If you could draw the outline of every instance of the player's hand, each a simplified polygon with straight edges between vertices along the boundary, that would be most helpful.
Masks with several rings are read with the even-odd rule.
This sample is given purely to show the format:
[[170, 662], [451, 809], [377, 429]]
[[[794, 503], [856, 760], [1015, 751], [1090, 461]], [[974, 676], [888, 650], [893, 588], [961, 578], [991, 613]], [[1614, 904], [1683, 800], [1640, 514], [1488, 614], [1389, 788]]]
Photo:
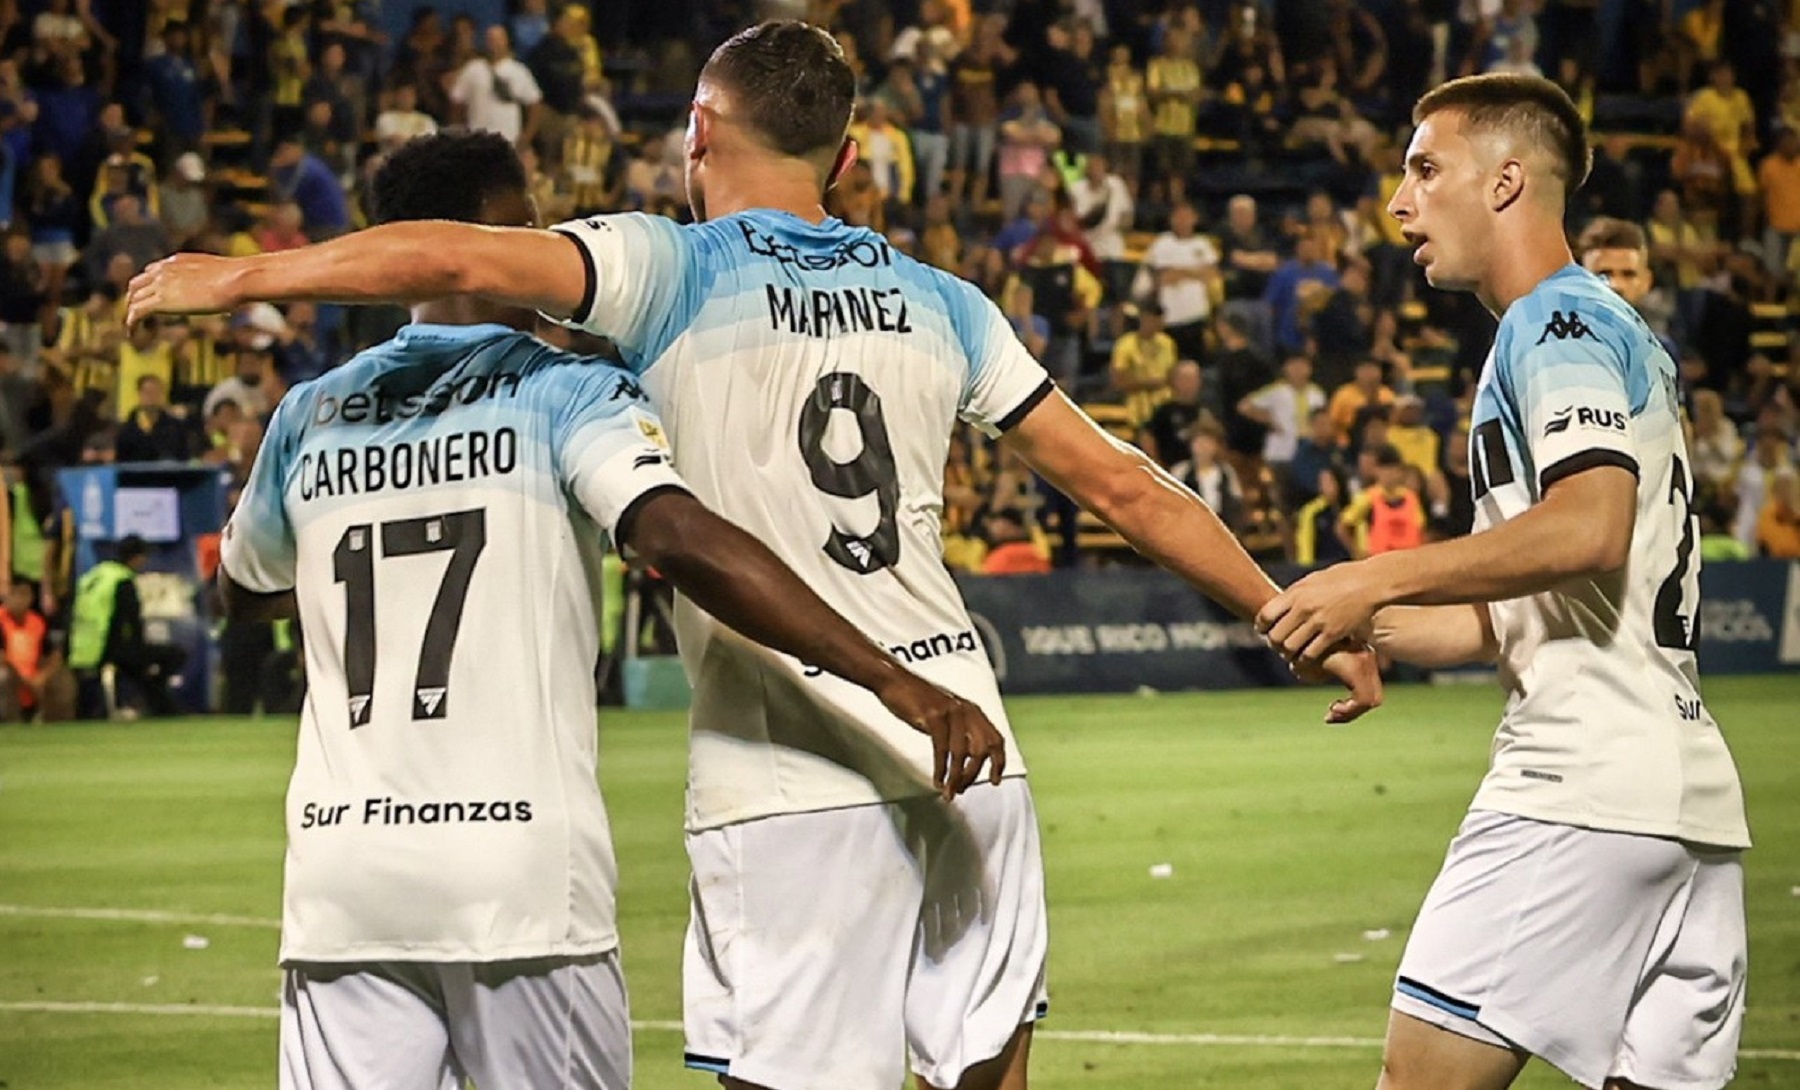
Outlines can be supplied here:
[[1256, 616], [1256, 629], [1290, 661], [1303, 666], [1318, 665], [1343, 642], [1367, 643], [1374, 613], [1382, 604], [1367, 562], [1342, 563], [1308, 575], [1266, 603]]
[[132, 279], [127, 291], [127, 326], [134, 327], [142, 320], [156, 314], [202, 314], [228, 311], [243, 303], [234, 285], [241, 267], [239, 260], [203, 254], [185, 253], [154, 262]]
[[1328, 707], [1325, 722], [1335, 724], [1348, 723], [1380, 705], [1384, 699], [1378, 657], [1367, 645], [1344, 645], [1329, 655], [1318, 665], [1293, 664], [1294, 673], [1304, 681], [1315, 682], [1338, 681], [1348, 690], [1348, 695], [1333, 701]]
[[988, 766], [989, 783], [999, 784], [1004, 770], [1006, 757], [1004, 738], [978, 706], [916, 676], [908, 674], [877, 694], [889, 711], [913, 728], [933, 739], [933, 784], [947, 801], [979, 780], [984, 763]]

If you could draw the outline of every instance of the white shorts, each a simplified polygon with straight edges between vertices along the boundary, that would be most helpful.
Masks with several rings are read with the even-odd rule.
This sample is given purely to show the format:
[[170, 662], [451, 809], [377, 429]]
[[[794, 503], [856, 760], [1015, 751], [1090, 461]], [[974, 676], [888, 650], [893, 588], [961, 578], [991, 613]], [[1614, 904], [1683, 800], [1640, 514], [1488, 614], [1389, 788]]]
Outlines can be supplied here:
[[1479, 811], [1469, 813], [1422, 908], [1399, 967], [1393, 1009], [1464, 1036], [1537, 1055], [1585, 1086], [1599, 1087], [1610, 1077], [1664, 1090], [1717, 1090], [1732, 1078], [1742, 1019], [1747, 955], [1742, 870], [1738, 851], [1700, 849], [1674, 840], [1547, 823], [1505, 814]]
[[554, 1087], [575, 1090], [628, 1090], [631, 1071], [631, 1043], [625, 987], [617, 951], [592, 957], [482, 963], [380, 963], [295, 965], [286, 971], [280, 1020], [280, 1089], [285, 1090], [458, 1090], [470, 1079], [478, 1090], [508, 1090], [515, 1087]]
[[975, 787], [949, 805], [934, 797], [765, 818], [689, 834], [692, 913], [684, 957], [686, 1065], [781, 1090], [889, 1090], [903, 1083], [908, 1066], [934, 1087], [954, 1087], [968, 1068], [998, 1055], [1020, 1027], [1046, 1014], [1047, 926], [1041, 848], [1029, 787], [1023, 777]]

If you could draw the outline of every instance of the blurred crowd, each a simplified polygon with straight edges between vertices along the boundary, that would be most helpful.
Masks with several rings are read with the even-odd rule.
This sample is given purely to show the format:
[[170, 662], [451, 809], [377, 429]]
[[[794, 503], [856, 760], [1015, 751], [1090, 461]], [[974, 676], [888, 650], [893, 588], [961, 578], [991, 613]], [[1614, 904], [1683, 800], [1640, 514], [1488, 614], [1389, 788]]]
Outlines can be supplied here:
[[[1212, 505], [1259, 558], [1316, 564], [1469, 532], [1466, 415], [1495, 321], [1470, 298], [1426, 289], [1385, 204], [1399, 183], [1412, 101], [1442, 79], [1485, 70], [1545, 74], [1568, 89], [1596, 132], [1595, 171], [1571, 207], [1570, 237], [1586, 239], [1681, 362], [1707, 556], [1800, 556], [1794, 462], [1800, 367], [1793, 330], [1800, 256], [1800, 5], [1736, 0], [704, 0], [688, 5], [495, 0], [487, 21], [396, 0], [0, 0], [0, 460], [6, 475], [5, 572], [36, 590], [33, 610], [52, 613], [71, 595], [68, 505], [55, 484], [59, 467], [112, 460], [203, 462], [242, 480], [281, 393], [390, 333], [403, 314], [300, 304], [123, 328], [120, 293], [145, 264], [184, 248], [236, 255], [295, 248], [363, 225], [365, 181], [387, 150], [445, 125], [491, 128], [518, 143], [545, 220], [632, 209], [683, 218], [681, 139], [697, 67], [723, 37], [760, 16], [802, 16], [833, 29], [859, 76], [858, 164], [830, 195], [832, 214], [881, 232], [898, 248], [982, 285], [1060, 384], [1120, 439], [1139, 444]], [[957, 569], [1007, 573], [1130, 560], [1130, 550], [972, 428], [953, 443], [945, 478], [946, 560]]]

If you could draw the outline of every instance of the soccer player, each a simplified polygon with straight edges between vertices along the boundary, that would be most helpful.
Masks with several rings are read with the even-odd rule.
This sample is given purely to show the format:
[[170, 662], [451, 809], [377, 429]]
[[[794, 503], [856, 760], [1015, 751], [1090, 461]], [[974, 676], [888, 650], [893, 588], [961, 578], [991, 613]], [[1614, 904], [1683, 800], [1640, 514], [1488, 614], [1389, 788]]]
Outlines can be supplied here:
[[1674, 364], [1629, 303], [1574, 263], [1562, 227], [1566, 197], [1583, 181], [1590, 158], [1584, 124], [1564, 91], [1542, 78], [1488, 75], [1449, 82], [1420, 99], [1403, 181], [1389, 206], [1434, 287], [1473, 292], [1501, 321], [1475, 396], [1470, 463], [1476, 510], [1474, 535], [1316, 572], [1264, 606], [1257, 621], [1276, 645], [1303, 659], [1372, 624], [1377, 647], [1422, 666], [1495, 659], [1507, 697], [1488, 773], [1423, 905], [1398, 971], [1381, 1085], [1392, 1090], [1494, 1090], [1511, 1085], [1529, 1055], [1538, 1055], [1587, 1087], [1713, 1090], [1731, 1079], [1742, 1018], [1746, 953], [1740, 852], [1750, 844], [1734, 760], [1699, 691], [1696, 661], [1699, 561], [1690, 464], [1678, 417]]
[[[135, 286], [135, 313], [218, 309], [234, 298], [417, 299], [459, 291], [533, 307], [612, 338], [664, 416], [679, 470], [703, 500], [762, 539], [863, 630], [937, 682], [971, 696], [1006, 731], [996, 680], [941, 554], [942, 466], [959, 416], [989, 430], [1145, 553], [1248, 618], [1276, 589], [1208, 509], [1139, 451], [1111, 440], [1056, 390], [993, 305], [974, 286], [896, 253], [882, 236], [827, 217], [823, 192], [856, 158], [847, 136], [855, 78], [831, 36], [802, 22], [770, 22], [745, 31], [718, 48], [705, 67], [690, 114], [685, 171], [695, 225], [636, 214], [598, 217], [539, 233], [448, 224], [392, 224], [316, 247], [248, 261], [183, 257], [148, 270]], [[1021, 761], [1008, 761], [1006, 782], [943, 803], [916, 783], [928, 755], [862, 692], [726, 635], [700, 601], [678, 604], [680, 649], [694, 682], [687, 829], [695, 882], [685, 972], [686, 1061], [737, 1088], [892, 1090], [910, 1067], [932, 1088], [1025, 1087], [1030, 1028], [1045, 1004], [1046, 925], [1040, 840]], [[1353, 688], [1328, 714], [1349, 719], [1380, 699], [1370, 655], [1341, 652], [1327, 667]]]
[[[1639, 308], [1655, 286], [1647, 236], [1643, 228], [1635, 223], [1610, 217], [1598, 217], [1585, 227], [1577, 240], [1576, 255], [1581, 265], [1604, 281], [1634, 308]], [[1676, 364], [1678, 376], [1682, 362], [1678, 347], [1671, 337], [1658, 333], [1657, 340]]]
[[[721, 647], [758, 639], [873, 691], [899, 733], [931, 731], [944, 764], [897, 771], [954, 792], [968, 786], [983, 759], [1001, 773], [1000, 735], [974, 706], [911, 674], [828, 607], [762, 545], [700, 505], [673, 467], [635, 379], [607, 363], [560, 352], [526, 334], [535, 315], [465, 297], [448, 297], [413, 308], [414, 325], [282, 400], [222, 544], [222, 588], [233, 616], [275, 616], [296, 606], [305, 626], [309, 686], [287, 809], [280, 1079], [282, 1087], [341, 1088], [559, 1087], [626, 1090], [631, 1040], [614, 923], [615, 860], [596, 774], [594, 662], [602, 533], [644, 558], [721, 622]], [[393, 153], [372, 182], [381, 220], [456, 219], [508, 225], [535, 222], [522, 165], [503, 136], [462, 133], [421, 138]]]

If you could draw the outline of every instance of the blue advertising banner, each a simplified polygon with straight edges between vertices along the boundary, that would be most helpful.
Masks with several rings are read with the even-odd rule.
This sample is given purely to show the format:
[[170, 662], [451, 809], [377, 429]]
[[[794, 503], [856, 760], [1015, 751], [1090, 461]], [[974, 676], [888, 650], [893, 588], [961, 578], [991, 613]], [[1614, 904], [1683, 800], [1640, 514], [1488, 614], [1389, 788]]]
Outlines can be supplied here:
[[1267, 649], [1249, 622], [1241, 621], [1176, 578], [1158, 570], [1111, 570], [1098, 572], [1066, 571], [1040, 576], [968, 577], [958, 580], [977, 628], [994, 663], [1005, 693], [1131, 692], [1143, 688], [1166, 690], [1256, 687], [1289, 684], [1294, 680], [1279, 656]]
[[1702, 674], [1737, 674], [1800, 670], [1800, 563], [1758, 559], [1744, 562], [1708, 564], [1701, 569], [1701, 604], [1699, 657]]
[[[1176, 578], [1158, 570], [1064, 571], [1045, 576], [961, 577], [959, 583], [977, 628], [1007, 693], [1091, 693], [1252, 687], [1291, 684], [1294, 680], [1278, 656], [1265, 648], [1249, 623], [1240, 621]], [[1703, 675], [1800, 671], [1800, 564], [1760, 560], [1703, 567], [1700, 658]], [[1298, 568], [1273, 572], [1283, 584], [1300, 575]]]

